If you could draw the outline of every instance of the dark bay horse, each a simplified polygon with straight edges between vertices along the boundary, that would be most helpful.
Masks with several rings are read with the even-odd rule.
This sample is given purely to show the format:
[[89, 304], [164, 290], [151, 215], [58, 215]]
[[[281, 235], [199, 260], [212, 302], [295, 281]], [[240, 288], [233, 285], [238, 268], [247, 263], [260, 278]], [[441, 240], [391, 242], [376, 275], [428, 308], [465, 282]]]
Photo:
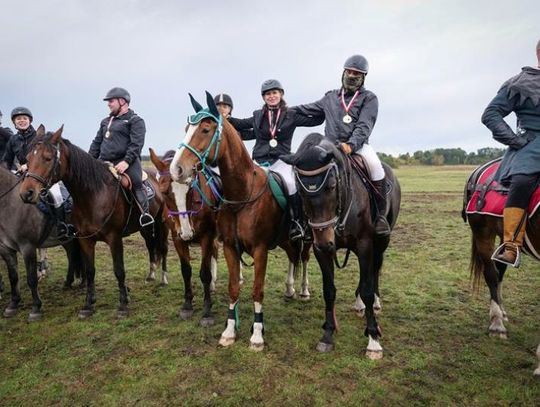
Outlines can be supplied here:
[[156, 192], [156, 197], [150, 201], [150, 211], [155, 220], [154, 226], [141, 228], [138, 220], [140, 212], [128, 195], [123, 192], [119, 181], [111, 174], [106, 163], [97, 160], [67, 140], [62, 138], [63, 127], [53, 133], [45, 133], [44, 126], [39, 126], [35, 140], [28, 151], [28, 171], [20, 187], [20, 195], [24, 202], [35, 204], [41, 191], [48, 188], [55, 182], [62, 180], [72, 197], [74, 203], [72, 221], [76, 228], [87, 275], [87, 293], [85, 303], [79, 314], [80, 319], [93, 315], [95, 300], [95, 246], [97, 241], [105, 241], [109, 247], [112, 255], [114, 272], [118, 283], [119, 293], [118, 317], [128, 316], [128, 289], [125, 283], [124, 250], [122, 237], [138, 231], [143, 235], [150, 257], [151, 263], [158, 264], [167, 252], [166, 231], [163, 224], [161, 215], [164, 203], [155, 178], [148, 176]]
[[211, 293], [215, 290], [215, 279], [217, 267], [217, 227], [216, 223], [217, 213], [213, 208], [218, 204], [205, 180], [201, 180], [199, 184], [202, 192], [210, 205], [205, 204], [200, 197], [195, 197], [195, 191], [188, 192], [189, 186], [177, 183], [172, 180], [169, 168], [176, 151], [167, 152], [161, 160], [150, 147], [150, 159], [158, 171], [158, 179], [159, 187], [165, 201], [165, 215], [171, 231], [173, 243], [180, 259], [181, 272], [184, 282], [184, 302], [180, 310], [180, 318], [185, 319], [191, 318], [193, 314], [192, 268], [190, 261], [190, 243], [199, 243], [201, 247], [201, 263], [199, 276], [203, 286], [203, 314], [200, 322], [202, 326], [209, 326], [214, 324]]
[[[325, 304], [325, 314], [324, 333], [317, 346], [318, 351], [325, 352], [333, 349], [333, 335], [337, 328], [335, 309], [336, 289], [334, 283], [334, 263], [338, 264], [336, 256], [337, 249], [344, 248], [357, 255], [361, 273], [355, 295], [360, 298], [365, 305], [365, 313], [367, 324], [365, 334], [369, 339], [366, 354], [370, 359], [378, 359], [382, 357], [382, 348], [379, 342], [381, 333], [374, 311], [374, 304], [378, 287], [379, 274], [383, 261], [383, 255], [389, 243], [390, 237], [376, 236], [372, 222], [373, 213], [368, 189], [357, 174], [353, 172], [350, 163], [340, 151], [320, 134], [312, 133], [306, 137], [295, 154], [280, 157], [282, 160], [295, 166], [297, 185], [314, 238], [314, 251], [322, 273]], [[387, 197], [388, 201], [387, 220], [393, 229], [399, 212], [401, 195], [399, 184], [391, 169], [385, 165], [386, 176], [392, 187]]]
[[[465, 208], [470, 198], [466, 186], [465, 190], [464, 207], [462, 213], [464, 220], [469, 223], [472, 235], [470, 270], [474, 288], [477, 289], [483, 276], [489, 290], [490, 296], [489, 318], [490, 316], [489, 335], [507, 339], [507, 330], [504, 323], [508, 321], [507, 314], [503, 307], [502, 298], [502, 284], [507, 265], [491, 260], [492, 255], [495, 249], [495, 241], [499, 238], [499, 244], [502, 243], [503, 231], [503, 218], [485, 214], [475, 213], [467, 214]], [[538, 210], [534, 215], [527, 220], [525, 251], [540, 253], [540, 215]], [[533, 373], [540, 378], [540, 343], [536, 351], [539, 366]]]
[[38, 290], [38, 282], [36, 249], [63, 245], [68, 256], [68, 269], [65, 286], [70, 288], [76, 276], [82, 276], [83, 272], [80, 257], [80, 250], [77, 240], [61, 244], [56, 235], [56, 226], [47, 219], [46, 215], [35, 206], [24, 205], [20, 199], [17, 187], [20, 181], [14, 174], [0, 166], [0, 204], [2, 208], [2, 215], [0, 219], [0, 255], [6, 263], [11, 289], [11, 300], [4, 312], [4, 317], [12, 317], [17, 313], [21, 300], [17, 267], [17, 252], [21, 253], [25, 264], [28, 285], [32, 294], [32, 307], [29, 317], [30, 322], [42, 318], [42, 303]]
[[309, 245], [304, 246], [304, 250], [288, 241], [288, 227], [285, 223], [286, 215], [274, 198], [268, 184], [268, 176], [265, 170], [254, 163], [235, 129], [218, 112], [211, 95], [207, 92], [208, 109], [204, 109], [192, 98], [192, 103], [197, 114], [190, 117], [189, 123], [184, 141], [177, 152], [171, 165], [171, 174], [176, 181], [190, 183], [199, 171], [208, 165], [217, 165], [221, 174], [223, 187], [223, 199], [218, 215], [218, 229], [223, 242], [223, 249], [229, 273], [229, 295], [230, 301], [226, 328], [222, 334], [219, 342], [222, 347], [232, 345], [236, 339], [238, 323], [238, 304], [240, 288], [240, 260], [243, 252], [248, 253], [254, 259], [254, 280], [252, 297], [254, 302], [254, 314], [253, 333], [250, 339], [250, 348], [257, 351], [264, 349], [262, 304], [264, 295], [264, 286], [268, 255], [268, 251], [279, 245], [285, 250], [290, 262], [296, 266], [301, 262], [307, 262], [309, 254]]

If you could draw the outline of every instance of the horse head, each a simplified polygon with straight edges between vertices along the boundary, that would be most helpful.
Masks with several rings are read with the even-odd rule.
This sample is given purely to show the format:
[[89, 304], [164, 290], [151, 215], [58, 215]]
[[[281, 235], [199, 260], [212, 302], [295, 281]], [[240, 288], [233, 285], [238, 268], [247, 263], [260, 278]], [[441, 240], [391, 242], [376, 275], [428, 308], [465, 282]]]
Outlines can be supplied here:
[[297, 188], [302, 199], [305, 214], [313, 233], [315, 247], [324, 251], [335, 251], [335, 229], [338, 225], [343, 207], [343, 189], [341, 171], [343, 167], [343, 156], [337, 148], [320, 134], [312, 133], [306, 137], [295, 154], [291, 154], [279, 157], [285, 162], [294, 166]]
[[61, 159], [63, 145], [62, 140], [63, 124], [55, 133], [46, 132], [45, 127], [41, 125], [37, 129], [36, 136], [29, 147], [29, 151], [27, 157], [27, 171], [24, 175], [24, 179], [20, 187], [20, 195], [22, 200], [26, 203], [37, 203], [39, 199], [39, 195], [45, 193], [52, 185], [60, 180], [65, 170], [65, 160]]
[[208, 108], [204, 108], [190, 95], [191, 101], [196, 113], [188, 117], [188, 123], [186, 127], [186, 135], [175, 155], [170, 168], [172, 177], [175, 181], [189, 183], [193, 180], [196, 172], [202, 169], [207, 165], [213, 165], [218, 158], [219, 152], [219, 145], [221, 141], [222, 124], [223, 119], [218, 110], [210, 93], [206, 92]]

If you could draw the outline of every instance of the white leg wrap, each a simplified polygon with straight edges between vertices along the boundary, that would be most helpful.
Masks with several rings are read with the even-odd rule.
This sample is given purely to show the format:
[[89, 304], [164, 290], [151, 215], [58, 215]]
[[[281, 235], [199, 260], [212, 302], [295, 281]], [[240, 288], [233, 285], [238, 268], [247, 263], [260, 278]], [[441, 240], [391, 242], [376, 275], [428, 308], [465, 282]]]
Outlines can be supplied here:
[[501, 309], [495, 301], [491, 300], [490, 305], [490, 314], [489, 312], [491, 323], [488, 330], [492, 333], [500, 334], [502, 336], [506, 335], [507, 330], [506, 329], [503, 322], [503, 314]]

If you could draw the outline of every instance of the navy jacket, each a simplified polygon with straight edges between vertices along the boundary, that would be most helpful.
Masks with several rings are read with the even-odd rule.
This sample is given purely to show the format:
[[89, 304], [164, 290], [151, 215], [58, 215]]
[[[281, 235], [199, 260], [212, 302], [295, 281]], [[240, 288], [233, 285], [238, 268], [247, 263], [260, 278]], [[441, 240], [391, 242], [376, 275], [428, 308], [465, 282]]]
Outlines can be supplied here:
[[106, 161], [116, 162], [124, 160], [131, 165], [136, 159], [140, 159], [141, 152], [144, 144], [146, 130], [144, 120], [136, 114], [133, 110], [129, 109], [128, 112], [118, 117], [114, 117], [109, 128], [109, 137], [106, 137], [108, 127], [111, 115], [102, 120], [95, 138], [90, 147], [89, 153], [94, 157]]
[[10, 138], [6, 146], [6, 150], [2, 160], [5, 164], [8, 169], [12, 169], [16, 158], [21, 165], [28, 163], [27, 161], [28, 148], [30, 144], [36, 136], [36, 132], [32, 125], [24, 131], [19, 131], [14, 135]]

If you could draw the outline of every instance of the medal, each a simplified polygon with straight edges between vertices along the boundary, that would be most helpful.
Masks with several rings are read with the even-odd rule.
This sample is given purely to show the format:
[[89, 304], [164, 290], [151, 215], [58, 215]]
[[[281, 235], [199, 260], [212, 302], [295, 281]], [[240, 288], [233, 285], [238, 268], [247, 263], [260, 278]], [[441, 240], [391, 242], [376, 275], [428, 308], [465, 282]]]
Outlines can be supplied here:
[[271, 148], [274, 148], [278, 146], [278, 141], [277, 141], [275, 136], [277, 131], [277, 126], [280, 116], [281, 110], [278, 110], [276, 117], [276, 119], [274, 124], [272, 127], [271, 114], [270, 110], [268, 110], [268, 115], [269, 129], [271, 136], [271, 140], [270, 138], [269, 144]]
[[111, 134], [110, 135], [110, 130], [109, 130], [111, 126], [112, 122], [114, 118], [114, 116], [111, 116], [111, 117], [107, 126], [106, 132], [105, 134], [105, 138], [110, 138]]
[[277, 147], [278, 143], [276, 139], [272, 138], [269, 142], [270, 147], [274, 148]]
[[342, 121], [347, 124], [351, 123], [353, 119], [352, 118], [348, 113], [351, 107], [358, 95], [360, 91], [358, 89], [355, 93], [348, 104], [345, 104], [344, 93], [344, 89], [342, 89], [341, 94], [340, 100], [343, 107], [346, 113], [347, 114], [343, 117]]
[[110, 132], [108, 129], [105, 135], [105, 138], [109, 138], [110, 136]]

